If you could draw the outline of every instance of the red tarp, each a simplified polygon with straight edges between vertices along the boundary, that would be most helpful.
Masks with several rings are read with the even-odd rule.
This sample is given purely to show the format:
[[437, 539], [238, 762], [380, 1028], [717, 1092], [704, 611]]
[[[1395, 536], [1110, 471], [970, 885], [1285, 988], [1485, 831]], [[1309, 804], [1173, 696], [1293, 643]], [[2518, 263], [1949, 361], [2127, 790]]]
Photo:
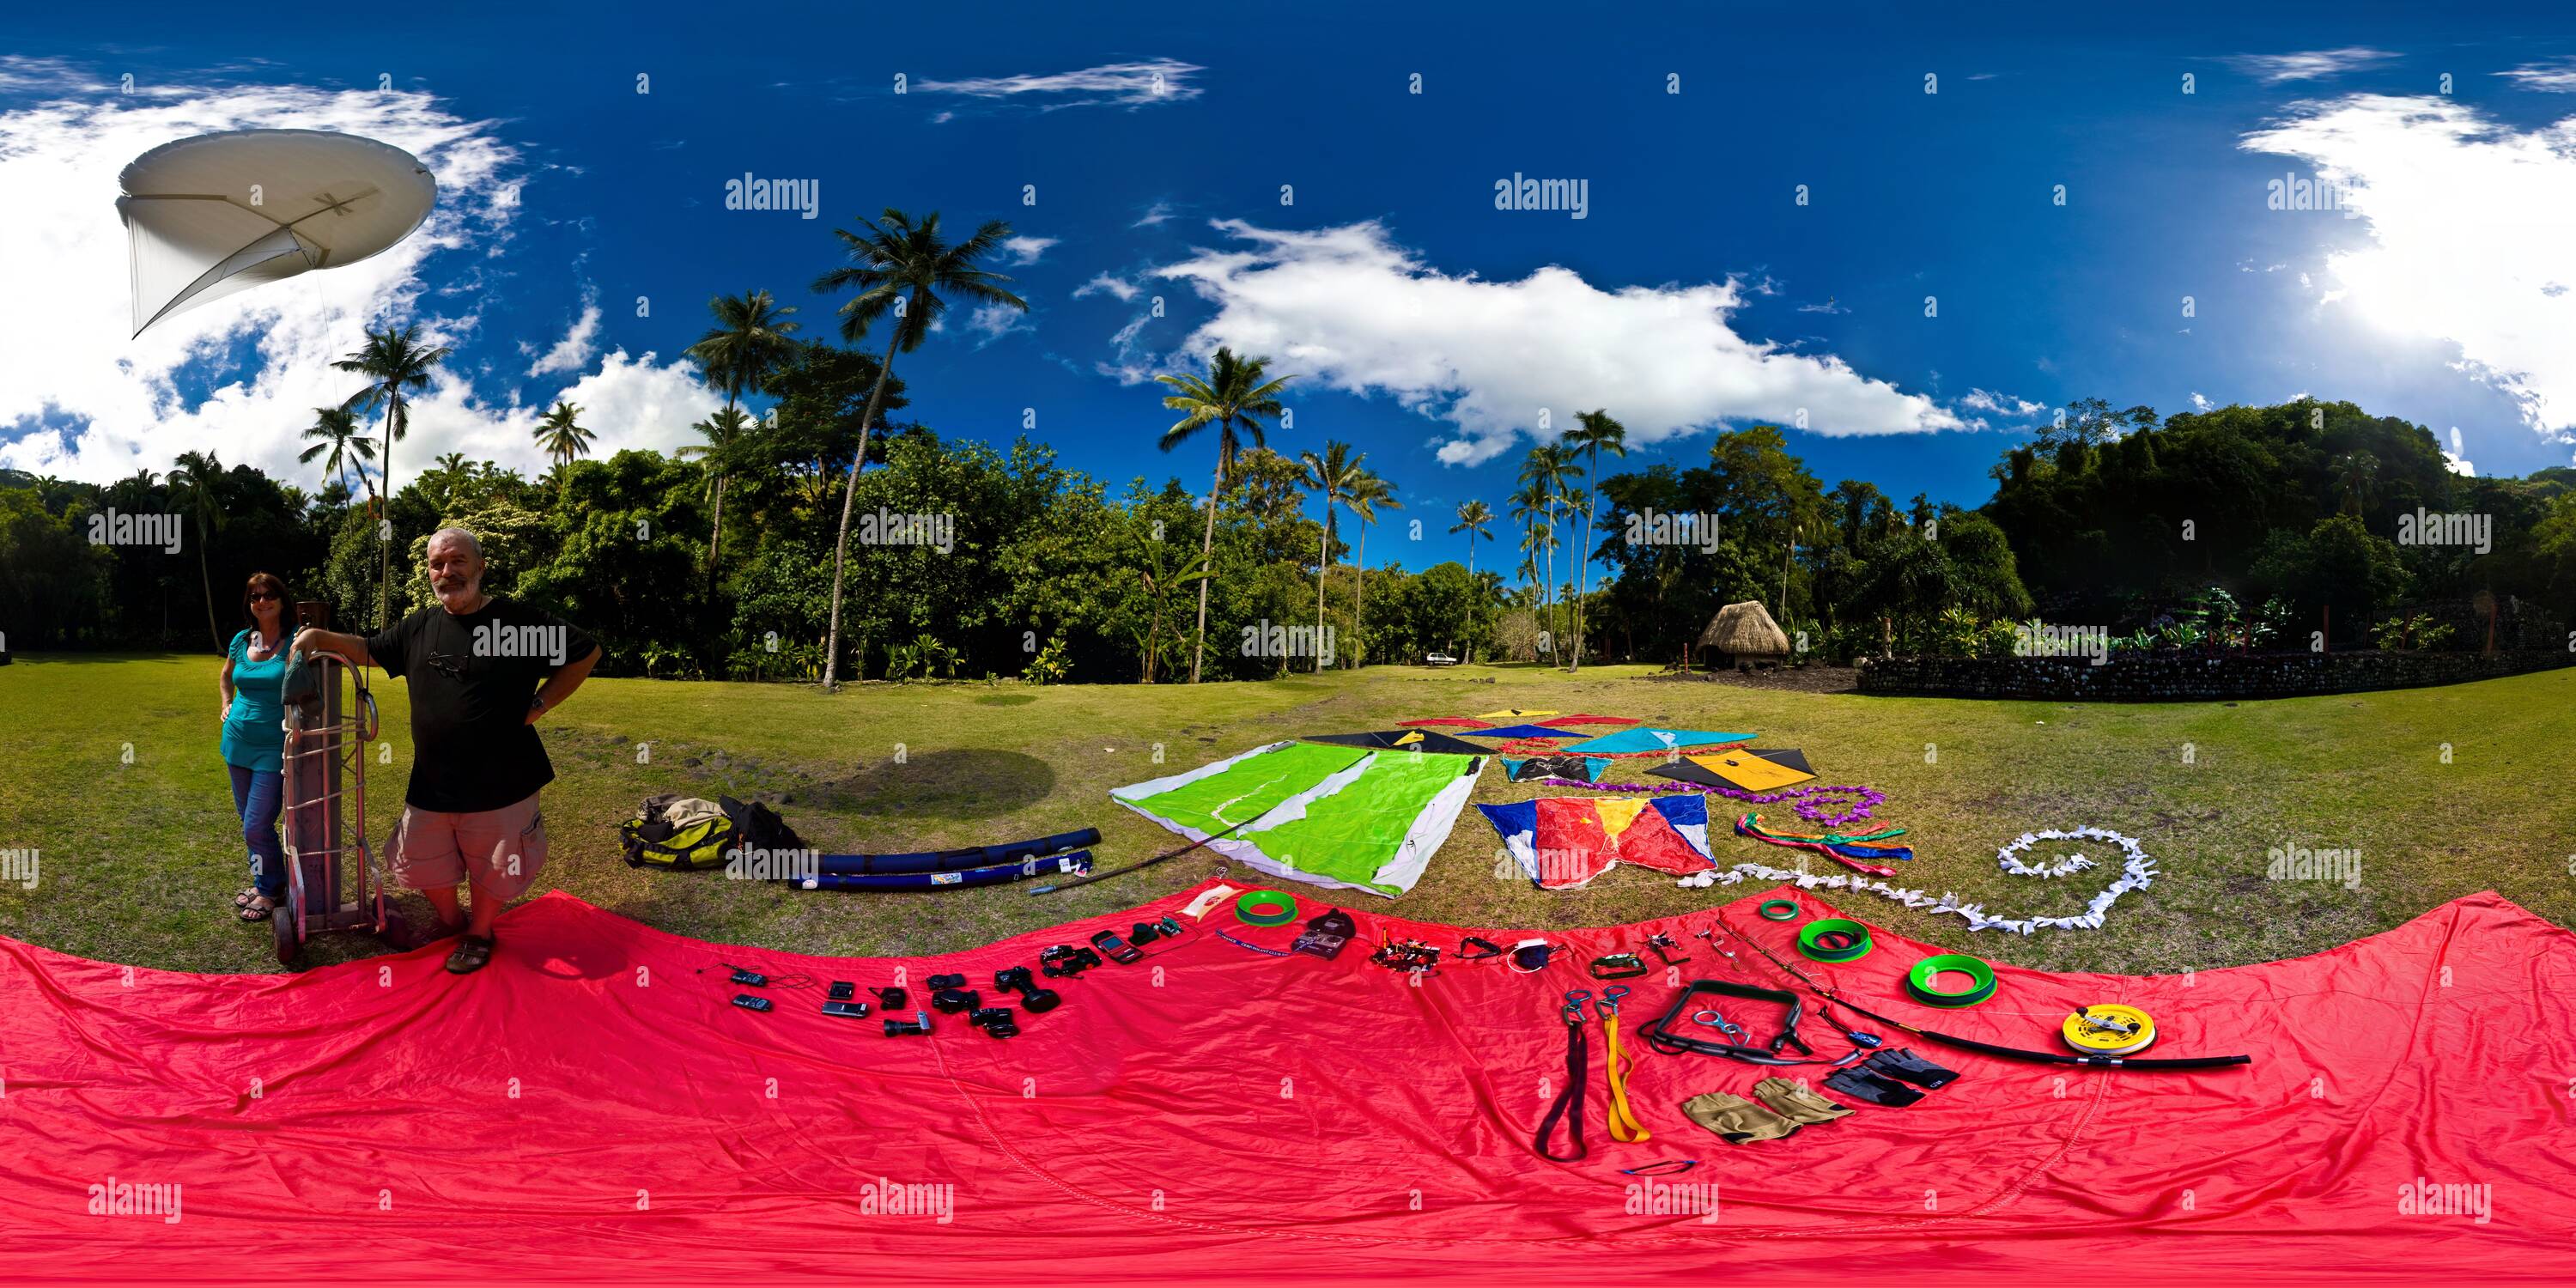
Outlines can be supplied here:
[[[490, 969], [452, 978], [436, 949], [277, 977], [130, 971], [0, 939], [0, 1274], [12, 1279], [715, 1277], [1162, 1283], [1240, 1276], [1347, 1282], [1365, 1275], [1627, 1284], [1687, 1270], [1796, 1281], [1969, 1272], [2144, 1283], [2213, 1271], [2283, 1277], [2563, 1276], [2576, 1203], [2569, 1153], [2576, 939], [2490, 893], [2454, 902], [2390, 932], [2309, 959], [2140, 980], [2002, 969], [1999, 996], [1966, 1012], [1933, 1012], [1896, 999], [1899, 973], [1928, 949], [1888, 936], [1860, 963], [1811, 967], [1900, 1017], [2013, 1046], [2050, 1047], [2069, 1008], [2114, 999], [2148, 1008], [2161, 1025], [2157, 1055], [2251, 1053], [2251, 1068], [2163, 1075], [2034, 1066], [1904, 1042], [1965, 1076], [1909, 1109], [1871, 1108], [1784, 1140], [1732, 1147], [1683, 1119], [1678, 1102], [1705, 1090], [1744, 1093], [1769, 1071], [1707, 1057], [1650, 1055], [1634, 1033], [1674, 991], [1663, 971], [1640, 981], [1625, 1015], [1631, 1102], [1653, 1139], [1619, 1146], [1602, 1125], [1602, 1035], [1594, 1025], [1588, 1161], [1549, 1164], [1527, 1145], [1565, 1064], [1559, 999], [1595, 953], [1641, 950], [1647, 930], [1671, 932], [1693, 960], [1674, 974], [1777, 984], [1759, 962], [1728, 963], [1694, 935], [1708, 915], [1548, 936], [1572, 949], [1539, 976], [1455, 962], [1418, 987], [1366, 961], [1375, 938], [1415, 935], [1453, 949], [1460, 931], [1354, 910], [1362, 934], [1337, 960], [1262, 957], [1203, 933], [1058, 986], [1066, 1003], [997, 1042], [946, 1016], [927, 1040], [816, 1013], [825, 981], [886, 982], [1033, 962], [1038, 948], [1176, 909], [1186, 899], [932, 961], [834, 961], [679, 939], [555, 893], [509, 913]], [[733, 1008], [723, 961], [812, 982], [764, 1016]], [[90, 1214], [94, 1187], [180, 1186], [181, 1216]], [[1785, 953], [1794, 928], [1754, 917], [1742, 898], [1728, 919]], [[1618, 1170], [1674, 1157], [1706, 1160], [1696, 1171], [1646, 1182]], [[1276, 945], [1296, 930], [1248, 931], [1220, 909], [1210, 923]], [[1847, 1048], [1811, 1014], [1804, 1031], [1829, 1058]], [[1777, 1018], [1741, 1003], [1727, 1014], [1765, 1036]], [[874, 915], [856, 898], [816, 900], [822, 915]]]

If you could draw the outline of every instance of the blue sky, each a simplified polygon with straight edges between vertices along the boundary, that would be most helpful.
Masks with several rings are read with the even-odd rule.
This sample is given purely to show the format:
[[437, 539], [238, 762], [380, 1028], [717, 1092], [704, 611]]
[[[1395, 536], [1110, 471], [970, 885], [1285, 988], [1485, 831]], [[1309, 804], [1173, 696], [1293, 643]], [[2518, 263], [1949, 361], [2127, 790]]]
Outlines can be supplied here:
[[[2073, 397], [2177, 410], [2319, 393], [2429, 425], [2486, 475], [2568, 463], [2576, 391], [2576, 87], [2576, 19], [2366, 6], [2171, 11], [2155, 29], [2057, 8], [1960, 17], [1877, 7], [1790, 14], [1318, 5], [1248, 18], [1218, 7], [1026, 6], [837, 13], [770, 6], [724, 21], [645, 4], [609, 17], [515, 5], [409, 24], [398, 37], [186, 10], [113, 25], [62, 7], [19, 17], [0, 86], [0, 248], [47, 298], [85, 301], [74, 313], [0, 323], [0, 463], [106, 479], [202, 444], [285, 472], [308, 409], [344, 381], [320, 368], [376, 313], [419, 317], [458, 346], [457, 372], [401, 451], [398, 474], [443, 449], [535, 466], [525, 427], [557, 395], [594, 408], [602, 447], [676, 445], [705, 407], [677, 354], [704, 327], [707, 295], [767, 286], [824, 332], [836, 303], [805, 288], [838, 254], [830, 229], [890, 205], [964, 225], [1000, 217], [1028, 242], [1009, 271], [1032, 311], [998, 332], [963, 313], [900, 366], [919, 417], [947, 434], [1007, 440], [1023, 423], [1086, 472], [1205, 483], [1207, 450], [1153, 451], [1169, 418], [1146, 376], [1230, 340], [1298, 376], [1283, 451], [1351, 440], [1428, 529], [1421, 546], [1381, 538], [1370, 555], [1418, 567], [1463, 551], [1444, 531], [1459, 500], [1501, 502], [1536, 419], [1604, 405], [1643, 442], [1630, 463], [1702, 461], [1711, 427], [1810, 413], [1793, 446], [1828, 485], [1846, 476], [1973, 506], [1999, 453]], [[442, 175], [442, 215], [396, 253], [198, 310], [177, 336], [128, 341], [113, 175], [142, 146], [197, 130], [281, 122], [365, 131], [417, 150]], [[724, 209], [724, 181], [745, 175], [818, 182], [819, 215]], [[1583, 180], [1585, 213], [1495, 209], [1495, 181], [1514, 175]], [[2328, 174], [2357, 188], [2352, 212], [2267, 210], [2267, 180]]]

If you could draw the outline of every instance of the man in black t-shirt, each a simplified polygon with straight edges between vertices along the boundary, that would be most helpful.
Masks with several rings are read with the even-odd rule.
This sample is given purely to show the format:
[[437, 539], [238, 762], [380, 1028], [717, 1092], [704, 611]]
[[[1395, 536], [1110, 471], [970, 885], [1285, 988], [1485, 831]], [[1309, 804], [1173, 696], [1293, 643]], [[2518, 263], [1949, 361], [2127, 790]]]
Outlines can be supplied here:
[[[415, 758], [401, 818], [387, 846], [387, 863], [397, 883], [420, 891], [440, 916], [443, 930], [464, 932], [446, 965], [450, 973], [470, 973], [488, 963], [497, 945], [491, 929], [504, 906], [531, 886], [547, 855], [538, 794], [554, 773], [533, 723], [572, 694], [598, 660], [598, 646], [586, 633], [526, 604], [482, 594], [485, 560], [472, 533], [449, 527], [431, 536], [427, 553], [429, 579], [440, 604], [414, 612], [372, 637], [305, 629], [294, 640], [297, 650], [330, 652], [407, 680]], [[470, 913], [461, 909], [458, 886], [470, 882], [474, 889]]]

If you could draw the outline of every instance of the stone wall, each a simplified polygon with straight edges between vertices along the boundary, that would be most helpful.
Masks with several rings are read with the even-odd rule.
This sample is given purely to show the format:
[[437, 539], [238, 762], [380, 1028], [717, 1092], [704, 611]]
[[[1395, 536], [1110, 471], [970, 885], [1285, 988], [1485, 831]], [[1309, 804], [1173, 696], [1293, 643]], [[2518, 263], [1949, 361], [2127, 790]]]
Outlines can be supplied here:
[[1858, 669], [1858, 690], [1864, 694], [2062, 701], [2189, 701], [2260, 699], [2436, 686], [2576, 665], [2576, 652], [2410, 653], [2368, 651], [2212, 656], [2174, 652], [2121, 652], [2099, 667], [2080, 657], [2015, 657], [1999, 659], [1865, 658]]

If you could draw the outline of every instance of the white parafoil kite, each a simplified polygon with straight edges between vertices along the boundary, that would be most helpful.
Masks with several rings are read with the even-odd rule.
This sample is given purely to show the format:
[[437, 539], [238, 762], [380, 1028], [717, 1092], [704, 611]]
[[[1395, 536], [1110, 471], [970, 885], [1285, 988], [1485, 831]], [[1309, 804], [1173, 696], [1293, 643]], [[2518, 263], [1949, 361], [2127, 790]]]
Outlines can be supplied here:
[[433, 175], [407, 152], [374, 140], [342, 133], [278, 129], [216, 132], [164, 144], [141, 155], [123, 169], [118, 207], [129, 233], [135, 335], [167, 316], [256, 285], [365, 259], [398, 243], [422, 223], [437, 198]]

